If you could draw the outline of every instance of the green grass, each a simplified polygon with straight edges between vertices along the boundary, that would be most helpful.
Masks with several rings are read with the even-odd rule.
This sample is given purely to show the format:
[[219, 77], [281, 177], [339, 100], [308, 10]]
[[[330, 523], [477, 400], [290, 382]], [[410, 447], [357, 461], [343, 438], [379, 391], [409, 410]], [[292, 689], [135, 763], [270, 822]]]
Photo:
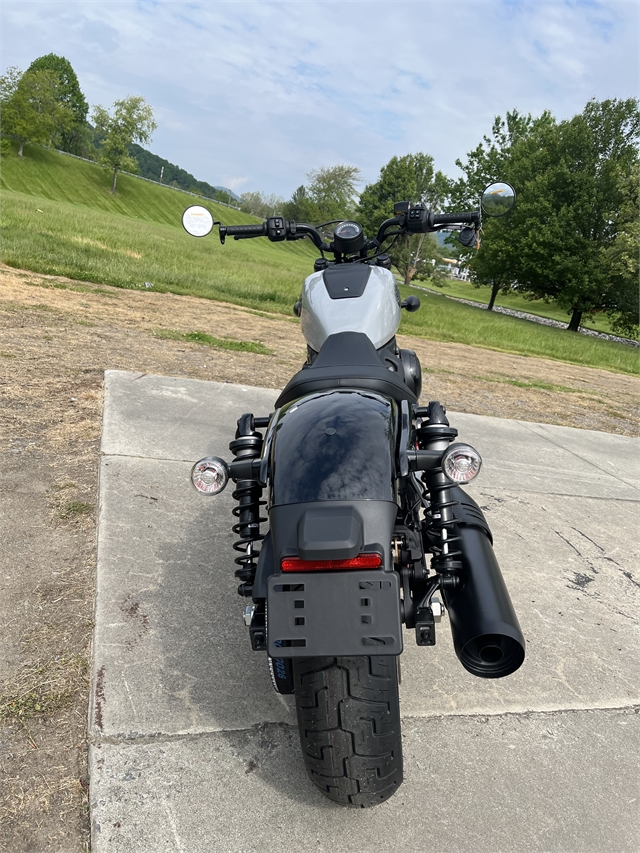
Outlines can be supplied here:
[[290, 315], [302, 281], [310, 270], [317, 250], [305, 243], [270, 244], [267, 240], [229, 241], [221, 247], [216, 232], [204, 238], [192, 238], [182, 229], [181, 216], [185, 206], [198, 202], [209, 208], [216, 219], [231, 225], [257, 221], [254, 217], [125, 175], [118, 176], [118, 195], [110, 196], [110, 174], [101, 167], [31, 146], [22, 162], [14, 154], [2, 159], [0, 184], [3, 188], [1, 218], [3, 233], [1, 258], [6, 264], [42, 273], [142, 290], [148, 282], [157, 291], [168, 291], [242, 304], [263, 311]]
[[118, 174], [116, 195], [110, 193], [112, 171], [104, 167], [63, 155], [51, 150], [31, 145], [26, 145], [24, 158], [17, 158], [15, 143], [10, 155], [2, 158], [0, 173], [0, 190], [25, 194], [35, 198], [63, 202], [145, 221], [181, 227], [181, 214], [190, 204], [202, 204], [210, 209], [215, 218], [231, 225], [258, 221], [254, 218], [234, 209], [200, 199], [168, 187], [162, 187], [131, 176]]
[[[639, 356], [637, 348], [534, 323], [444, 299], [440, 296], [422, 292], [420, 296], [421, 309], [411, 315], [404, 312], [400, 331], [405, 334], [426, 337], [433, 340], [464, 343], [473, 346], [528, 356], [534, 356], [632, 374], [638, 374]], [[416, 291], [410, 288], [400, 287], [403, 298]], [[479, 354], [479, 368], [482, 358]]]
[[247, 341], [240, 341], [229, 339], [220, 339], [202, 332], [195, 332], [183, 333], [175, 330], [165, 329], [157, 329], [154, 334], [158, 338], [191, 342], [202, 344], [217, 349], [224, 349], [234, 351], [249, 352], [266, 355], [273, 355], [274, 351], [257, 342]]
[[518, 387], [525, 388], [531, 388], [566, 393], [586, 393], [582, 389], [533, 380], [518, 380], [507, 378], [491, 376], [476, 376], [475, 378], [487, 381], [508, 384]]
[[178, 293], [236, 303], [269, 312], [289, 314], [300, 292], [301, 282], [311, 267], [314, 254], [304, 250], [297, 244], [274, 245], [266, 241], [238, 241], [221, 247], [216, 236], [198, 239], [186, 234], [179, 223], [173, 226], [120, 216], [78, 205], [33, 198], [23, 194], [4, 191], [2, 201], [1, 221], [3, 233], [1, 258], [6, 264], [42, 273], [122, 287], [145, 290], [148, 284], [156, 291]]
[[[501, 307], [524, 312], [559, 321], [568, 325], [570, 317], [566, 310], [560, 308], [554, 303], [547, 304], [542, 300], [527, 300], [522, 294], [514, 293], [503, 294], [499, 293], [496, 299], [495, 305]], [[486, 286], [476, 287], [470, 282], [449, 279], [444, 287], [437, 288], [428, 282], [424, 282], [426, 286], [446, 296], [450, 296], [488, 304], [491, 296], [491, 288]], [[581, 326], [597, 331], [613, 335], [610, 322], [605, 314], [600, 314], [591, 319], [585, 319]]]
[[[291, 317], [292, 307], [299, 295], [303, 279], [311, 272], [316, 250], [307, 242], [270, 244], [267, 240], [228, 241], [221, 247], [215, 233], [201, 240], [187, 235], [181, 227], [182, 209], [195, 201], [190, 196], [123, 175], [118, 178], [118, 195], [110, 196], [110, 174], [102, 167], [29, 146], [22, 161], [13, 154], [2, 158], [2, 261], [12, 266], [73, 279], [136, 289], [185, 294], [243, 305], [254, 310]], [[438, 341], [453, 341], [495, 350], [545, 358], [633, 374], [639, 370], [637, 349], [471, 307], [422, 291], [422, 309], [414, 314], [404, 314], [401, 332]], [[213, 203], [203, 202], [216, 218], [232, 225], [256, 219]], [[216, 346], [231, 342], [214, 338], [198, 342]], [[52, 282], [53, 286], [83, 289], [83, 285]], [[471, 289], [476, 300], [486, 291]], [[402, 288], [405, 296], [412, 291]]]
[[60, 508], [58, 512], [59, 517], [63, 519], [67, 519], [90, 513], [93, 509], [92, 505], [85, 502], [77, 501], [70, 501]]

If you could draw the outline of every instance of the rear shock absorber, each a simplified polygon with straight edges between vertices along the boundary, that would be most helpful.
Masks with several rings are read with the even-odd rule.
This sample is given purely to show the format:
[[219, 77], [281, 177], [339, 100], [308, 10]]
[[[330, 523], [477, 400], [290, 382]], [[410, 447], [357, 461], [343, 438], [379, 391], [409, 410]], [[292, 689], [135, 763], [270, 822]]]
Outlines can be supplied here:
[[[455, 533], [456, 518], [453, 509], [460, 503], [451, 496], [451, 483], [440, 467], [423, 473], [423, 482], [429, 494], [430, 506], [428, 514], [429, 522], [427, 530], [428, 540], [424, 545], [433, 555], [431, 566], [441, 576], [443, 585], [452, 583], [456, 572], [463, 567], [460, 559], [461, 551], [455, 548], [455, 543], [461, 539]], [[438, 401], [431, 401], [425, 413], [427, 422], [422, 424], [417, 433], [421, 449], [444, 451], [449, 444], [457, 435], [457, 430], [450, 426], [444, 407]]]
[[[441, 467], [423, 472], [422, 480], [429, 503], [423, 528], [424, 549], [432, 554], [431, 566], [436, 573], [428, 582], [422, 599], [415, 609], [415, 625], [416, 641], [419, 646], [435, 645], [436, 639], [436, 615], [432, 606], [432, 598], [436, 590], [455, 589], [460, 583], [458, 572], [462, 567], [461, 557], [462, 552], [454, 546], [460, 539], [455, 530], [457, 520], [453, 511], [459, 502], [451, 497], [451, 484]], [[431, 401], [426, 409], [418, 410], [417, 414], [425, 419], [416, 433], [420, 449], [443, 452], [457, 435], [457, 430], [450, 426], [444, 407], [438, 401]]]
[[[252, 594], [259, 554], [254, 545], [265, 537], [260, 532], [260, 523], [267, 519], [260, 516], [260, 507], [266, 505], [266, 501], [261, 501], [262, 489], [257, 479], [243, 479], [237, 481], [232, 497], [239, 504], [232, 511], [238, 521], [232, 528], [233, 532], [240, 537], [232, 546], [240, 555], [233, 560], [238, 567], [234, 574], [241, 582], [238, 587], [238, 594], [249, 598]], [[263, 436], [255, 430], [255, 420], [252, 414], [245, 414], [238, 420], [235, 440], [229, 444], [229, 448], [237, 459], [256, 459], [261, 456], [263, 444]]]

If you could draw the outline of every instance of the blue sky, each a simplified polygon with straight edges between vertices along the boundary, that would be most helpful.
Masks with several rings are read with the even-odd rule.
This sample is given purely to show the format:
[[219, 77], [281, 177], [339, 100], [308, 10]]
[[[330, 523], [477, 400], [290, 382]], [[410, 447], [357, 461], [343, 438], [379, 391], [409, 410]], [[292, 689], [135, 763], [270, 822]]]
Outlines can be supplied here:
[[2, 67], [26, 67], [38, 56], [52, 52], [70, 59], [90, 105], [108, 105], [129, 94], [142, 95], [155, 108], [158, 125], [150, 149], [212, 184], [229, 186], [236, 191], [257, 190], [289, 197], [310, 169], [344, 162], [360, 167], [366, 183], [376, 180], [380, 169], [392, 156], [421, 151], [430, 153], [441, 170], [456, 176], [455, 160], [476, 146], [496, 116], [512, 109], [538, 114], [548, 108], [560, 119], [580, 112], [587, 100], [638, 96], [638, 0], [579, 1], [513, 0], [366, 0], [261, 2], [165, 2], [161, 0], [2, 0]]

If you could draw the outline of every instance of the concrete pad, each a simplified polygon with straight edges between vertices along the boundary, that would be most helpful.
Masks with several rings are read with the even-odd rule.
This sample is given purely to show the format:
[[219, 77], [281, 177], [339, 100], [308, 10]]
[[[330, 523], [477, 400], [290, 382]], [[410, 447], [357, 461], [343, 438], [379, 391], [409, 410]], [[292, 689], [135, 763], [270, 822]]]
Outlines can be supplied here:
[[300, 760], [296, 729], [268, 724], [243, 732], [228, 732], [177, 740], [120, 746], [104, 743], [92, 749], [93, 782], [92, 786], [93, 850], [132, 853], [235, 851], [302, 851], [372, 853], [401, 850], [446, 853], [494, 853], [518, 851], [529, 853], [634, 853], [638, 848], [637, 819], [638, 778], [628, 757], [638, 751], [638, 716], [621, 711], [583, 711], [519, 716], [405, 719], [403, 740], [405, 781], [397, 795], [375, 809], [359, 810], [336, 806], [324, 799], [307, 778]]
[[[621, 729], [605, 709], [626, 708], [638, 701], [638, 488], [619, 477], [625, 454], [631, 458], [638, 444], [629, 438], [571, 430], [450, 413], [462, 437], [479, 447], [486, 461], [482, 476], [468, 489], [483, 508], [494, 533], [496, 550], [527, 641], [527, 658], [521, 670], [506, 679], [485, 681], [467, 674], [455, 658], [446, 617], [441, 622], [436, 648], [419, 649], [407, 631], [402, 662], [401, 700], [407, 747], [415, 745], [416, 766], [434, 752], [431, 731], [441, 731], [443, 748], [437, 753], [445, 784], [407, 763], [407, 782], [392, 802], [367, 813], [367, 820], [324, 801], [305, 780], [291, 699], [272, 692], [264, 653], [252, 653], [233, 574], [231, 488], [213, 500], [198, 495], [188, 483], [192, 461], [211, 452], [228, 458], [237, 417], [247, 410], [262, 415], [272, 412], [276, 391], [190, 380], [107, 372], [101, 474], [91, 764], [95, 850], [396, 849], [397, 831], [407, 826], [409, 850], [491, 850], [488, 815], [516, 833], [504, 850], [626, 850], [636, 823], [614, 828], [621, 846], [588, 846], [604, 834], [587, 828], [613, 815], [613, 797], [589, 812], [583, 835], [569, 812], [571, 798], [585, 804], [593, 788], [584, 764], [593, 736], [603, 754], [596, 775], [614, 787], [635, 763], [635, 751], [627, 746], [627, 768], [619, 772], [607, 753]], [[567, 750], [550, 753], [531, 777], [538, 785], [548, 773], [561, 794], [553, 794], [553, 820], [527, 775], [543, 728], [568, 709]], [[495, 742], [472, 733], [476, 718], [507, 713], [505, 729], [522, 760], [516, 767], [509, 752], [496, 771]], [[598, 438], [615, 460], [615, 473], [600, 469], [594, 449]], [[482, 773], [510, 797], [520, 791], [523, 801], [491, 801]], [[450, 741], [461, 743], [469, 784], [448, 785], [463, 760]], [[262, 756], [233, 764], [246, 742]], [[588, 727], [597, 708], [607, 726], [596, 736]], [[486, 826], [486, 847], [476, 845], [474, 825]], [[256, 769], [267, 755], [275, 762], [263, 779]], [[457, 810], [457, 789], [465, 790], [462, 820]], [[149, 811], [132, 813], [130, 803], [149, 803]], [[516, 477], [507, 468], [512, 458], [521, 459]], [[329, 815], [331, 843], [320, 833]], [[389, 841], [379, 849], [373, 841], [387, 831]], [[436, 834], [431, 827], [433, 813], [442, 821]], [[583, 755], [575, 744], [584, 727]]]
[[447, 416], [459, 432], [459, 440], [468, 442], [477, 448], [483, 459], [483, 471], [469, 489], [491, 486], [545, 494], [574, 495], [601, 498], [627, 499], [636, 501], [640, 499], [639, 482], [640, 441], [629, 437], [543, 424], [537, 424], [451, 412]]
[[[189, 484], [190, 463], [104, 456], [101, 471], [100, 547], [94, 666], [101, 674], [103, 700], [93, 730], [111, 737], [141, 734], [202, 732], [246, 727], [263, 722], [294, 722], [290, 712], [271, 688], [264, 653], [253, 653], [241, 617], [243, 602], [237, 595], [233, 569], [232, 499], [230, 489], [214, 499], [200, 497]], [[475, 494], [493, 529], [497, 553], [528, 644], [526, 663], [515, 675], [497, 682], [478, 679], [464, 671], [455, 657], [447, 617], [442, 618], [436, 648], [417, 648], [412, 632], [405, 631], [403, 703], [410, 716], [620, 706], [639, 700], [637, 614], [640, 589], [633, 576], [639, 555], [634, 536], [637, 504], [621, 502], [607, 524], [609, 502], [530, 494], [516, 495], [494, 490]]]
[[227, 446], [233, 438], [237, 419], [245, 412], [251, 411], [257, 416], [265, 416], [273, 412], [278, 393], [274, 390], [173, 377], [164, 377], [110, 370], [105, 372], [103, 431], [101, 449], [104, 456], [120, 455], [159, 459], [187, 460], [193, 462], [207, 455], [221, 455], [232, 459]]
[[244, 602], [237, 594], [233, 560], [232, 489], [213, 499], [200, 496], [190, 484], [191, 463], [117, 456], [103, 457], [100, 478], [100, 538], [94, 659], [96, 673], [100, 673], [102, 701], [97, 704], [92, 721], [93, 731], [109, 737], [142, 734], [196, 732], [248, 727], [266, 720], [276, 722], [290, 719], [287, 709], [272, 688], [264, 654], [253, 653], [242, 617]]

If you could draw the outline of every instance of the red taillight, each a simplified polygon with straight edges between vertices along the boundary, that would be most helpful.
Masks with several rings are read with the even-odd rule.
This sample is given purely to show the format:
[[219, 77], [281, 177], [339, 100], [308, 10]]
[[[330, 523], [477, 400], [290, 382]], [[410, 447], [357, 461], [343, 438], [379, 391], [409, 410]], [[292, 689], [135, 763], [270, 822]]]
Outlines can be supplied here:
[[284, 558], [281, 563], [282, 572], [326, 571], [331, 570], [369, 569], [382, 567], [382, 558], [377, 554], [362, 554], [351, 559], [335, 560], [318, 560], [314, 561], [306, 560], [302, 560], [296, 557]]

